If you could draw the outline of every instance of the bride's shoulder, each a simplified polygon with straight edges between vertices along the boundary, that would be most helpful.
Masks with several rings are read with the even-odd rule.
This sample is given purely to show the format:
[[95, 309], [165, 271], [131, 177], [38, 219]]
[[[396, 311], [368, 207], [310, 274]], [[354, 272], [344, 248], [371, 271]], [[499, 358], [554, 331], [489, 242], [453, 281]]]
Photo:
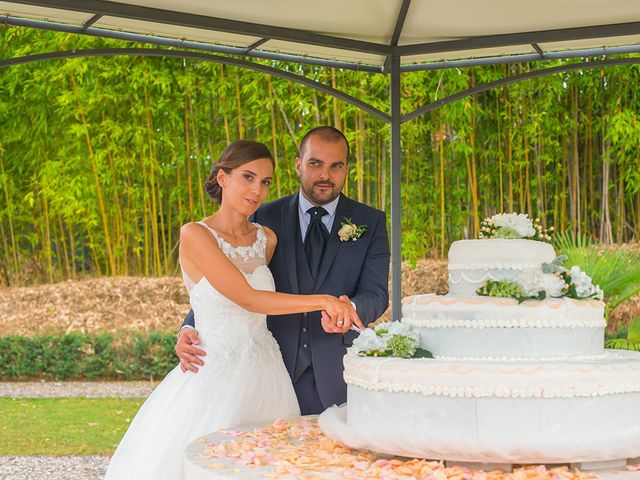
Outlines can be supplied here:
[[202, 222], [190, 222], [183, 225], [180, 229], [180, 238], [181, 242], [199, 241], [203, 241], [210, 242], [212, 239], [212, 233], [210, 229], [205, 226]]

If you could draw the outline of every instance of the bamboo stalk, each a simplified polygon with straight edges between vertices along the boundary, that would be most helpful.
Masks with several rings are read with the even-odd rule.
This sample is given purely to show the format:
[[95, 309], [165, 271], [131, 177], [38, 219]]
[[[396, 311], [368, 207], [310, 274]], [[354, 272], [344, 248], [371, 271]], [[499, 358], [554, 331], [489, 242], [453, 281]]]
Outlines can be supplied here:
[[[231, 139], [230, 128], [228, 118], [226, 114], [227, 109], [223, 106], [222, 110], [223, 112], [223, 120], [226, 139], [227, 145], [231, 143]], [[224, 65], [220, 65], [220, 81], [223, 86], [225, 82], [225, 69]], [[223, 101], [226, 97], [224, 94], [222, 98]]]
[[445, 216], [446, 212], [445, 201], [445, 187], [444, 164], [444, 147], [443, 143], [444, 139], [441, 134], [439, 142], [440, 177], [440, 211], [441, 221], [440, 230], [441, 228], [440, 236], [441, 240], [440, 245], [440, 258], [445, 258], [445, 245], [446, 241], [445, 224]]
[[[270, 110], [271, 138], [272, 148], [272, 152], [274, 159], [276, 171], [279, 171], [279, 158], [277, 142], [276, 125], [276, 117], [274, 105], [274, 99], [272, 79], [269, 74], [267, 77], [267, 86], [269, 98]], [[278, 198], [282, 197], [281, 180], [281, 175], [276, 173], [275, 178], [276, 189]]]
[[98, 167], [90, 135], [88, 122], [84, 107], [81, 101], [76, 82], [73, 76], [68, 77], [76, 95], [76, 103], [80, 117], [89, 154], [96, 190], [104, 236], [104, 240], [108, 262], [108, 271], [115, 275], [115, 264], [109, 231], [107, 215], [104, 202], [101, 184], [98, 173]]
[[[473, 228], [472, 237], [477, 238], [480, 231], [480, 224], [478, 206], [479, 202], [478, 197], [477, 177], [476, 164], [476, 125], [475, 104], [477, 100], [475, 94], [470, 100], [472, 113], [471, 118], [470, 140], [471, 146], [470, 165], [468, 165], [468, 169], [469, 185], [471, 193], [472, 202]], [[475, 76], [472, 71], [471, 82], [471, 87], [475, 86]]]
[[239, 138], [241, 139], [245, 138], [245, 129], [244, 125], [243, 116], [240, 88], [240, 82], [239, 73], [238, 69], [235, 69], [235, 77], [236, 99], [236, 103], [237, 109], [236, 114], [238, 129]]
[[[333, 122], [335, 128], [342, 131], [342, 127], [340, 111], [340, 105], [337, 98], [334, 95], [333, 100]], [[331, 69], [331, 84], [332, 88], [337, 89], [336, 70], [333, 66]]]
[[0, 147], [0, 174], [6, 179], [3, 183], [3, 190], [9, 226], [9, 232], [13, 264], [13, 270], [14, 274], [19, 271], [18, 252], [13, 214], [13, 205], [11, 196], [9, 190], [9, 180], [6, 175], [4, 163], [4, 151], [1, 144]]
[[61, 252], [62, 250], [63, 255], [66, 278], [71, 278], [71, 268], [67, 251], [67, 245], [65, 237], [65, 232], [63, 226], [62, 218], [58, 214], [57, 216], [58, 226], [60, 234], [60, 240], [59, 245], [62, 245]]
[[160, 242], [160, 232], [158, 222], [158, 217], [161, 212], [158, 205], [159, 197], [159, 192], [156, 191], [156, 171], [158, 163], [153, 142], [153, 136], [154, 129], [153, 116], [151, 108], [151, 100], [147, 81], [144, 85], [145, 109], [145, 114], [147, 129], [147, 158], [149, 162], [149, 180], [148, 184], [151, 189], [151, 196], [150, 200], [151, 206], [151, 214], [150, 219], [151, 225], [153, 256], [153, 261], [156, 275], [160, 275], [162, 269], [161, 265]]
[[356, 171], [357, 193], [358, 202], [364, 202], [364, 184], [365, 180], [364, 157], [364, 123], [363, 116], [358, 109], [356, 111], [354, 121], [356, 128]]

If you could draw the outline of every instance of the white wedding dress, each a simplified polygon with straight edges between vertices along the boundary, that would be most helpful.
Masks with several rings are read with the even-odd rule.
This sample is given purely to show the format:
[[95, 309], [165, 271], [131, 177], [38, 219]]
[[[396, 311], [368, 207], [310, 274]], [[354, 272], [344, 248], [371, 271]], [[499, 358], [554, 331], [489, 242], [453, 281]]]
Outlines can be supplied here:
[[[300, 412], [291, 381], [283, 362], [278, 345], [267, 328], [265, 315], [248, 312], [216, 291], [204, 277], [195, 284], [183, 273], [202, 346], [207, 354], [197, 374], [191, 372], [183, 373], [179, 366], [173, 369], [143, 404], [122, 440], [110, 462], [105, 479], [132, 480], [176, 480], [181, 478], [183, 452], [189, 443], [205, 434], [236, 425], [273, 420], [279, 417], [298, 416]], [[211, 232], [225, 254], [244, 274], [250, 285], [255, 289], [274, 291], [274, 280], [266, 264], [266, 237], [263, 229], [258, 224], [257, 240], [250, 247], [232, 247], [203, 222], [199, 222]]]

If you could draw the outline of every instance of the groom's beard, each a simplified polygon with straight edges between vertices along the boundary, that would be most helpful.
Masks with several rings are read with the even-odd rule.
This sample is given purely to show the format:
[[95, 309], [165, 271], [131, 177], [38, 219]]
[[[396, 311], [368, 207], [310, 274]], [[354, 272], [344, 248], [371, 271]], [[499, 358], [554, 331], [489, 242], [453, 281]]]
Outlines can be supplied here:
[[329, 203], [339, 196], [341, 189], [337, 189], [335, 183], [330, 181], [319, 181], [314, 183], [311, 189], [306, 189], [303, 185], [303, 190], [309, 200], [316, 204], [321, 205]]

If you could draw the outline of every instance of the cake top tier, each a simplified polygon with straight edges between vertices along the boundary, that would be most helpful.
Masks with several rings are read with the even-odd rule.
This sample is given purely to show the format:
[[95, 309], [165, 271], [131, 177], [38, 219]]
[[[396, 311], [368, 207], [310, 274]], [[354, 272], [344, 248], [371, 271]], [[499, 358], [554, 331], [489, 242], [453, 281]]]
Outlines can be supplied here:
[[539, 241], [523, 239], [483, 239], [479, 240], [461, 240], [453, 242], [448, 254], [448, 270], [489, 270], [498, 269], [521, 270], [540, 267], [542, 263], [552, 262], [556, 256], [554, 249], [550, 244]]

